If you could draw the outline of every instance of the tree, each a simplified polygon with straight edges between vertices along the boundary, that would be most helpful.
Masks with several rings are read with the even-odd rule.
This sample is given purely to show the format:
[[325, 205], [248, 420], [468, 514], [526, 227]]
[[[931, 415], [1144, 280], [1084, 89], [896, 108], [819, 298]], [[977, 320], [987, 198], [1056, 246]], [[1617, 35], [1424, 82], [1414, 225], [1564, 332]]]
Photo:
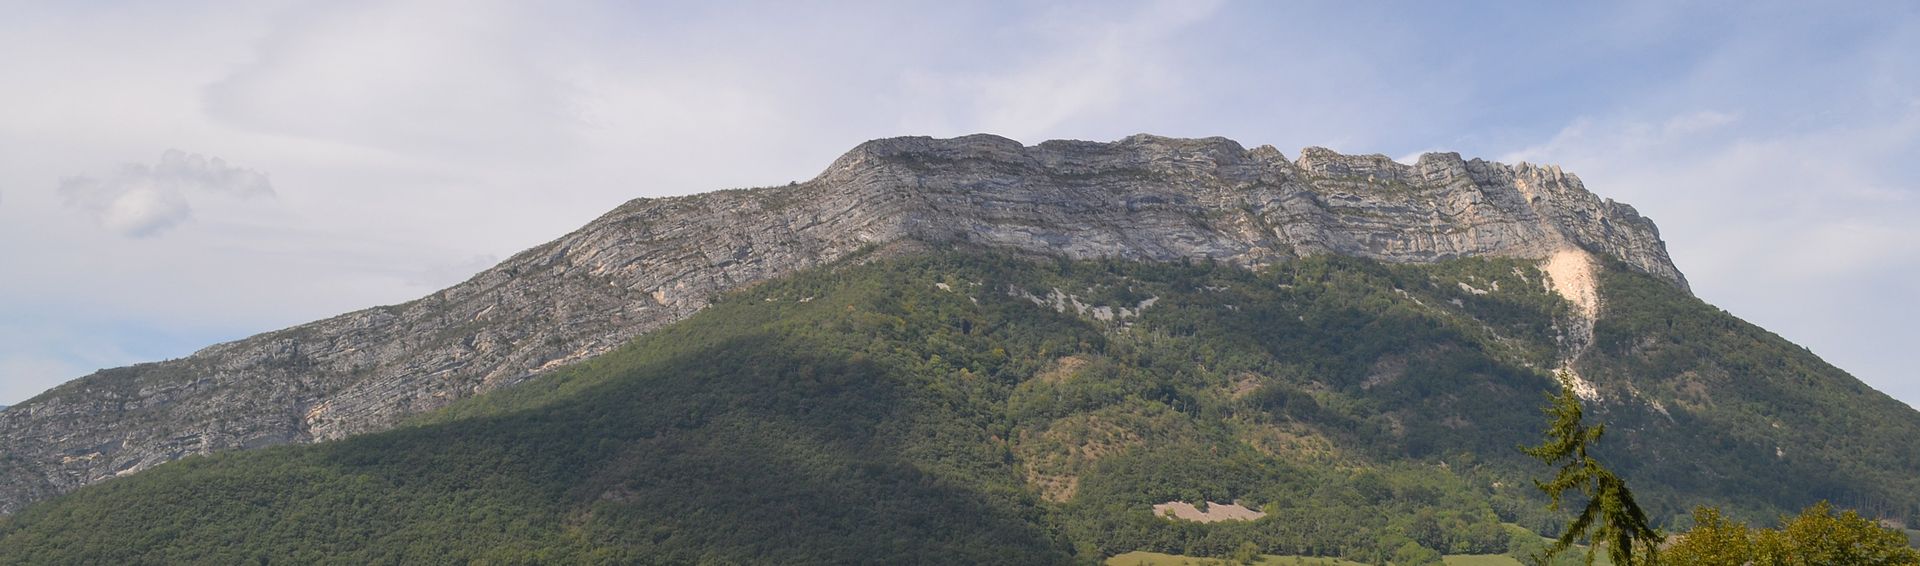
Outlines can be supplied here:
[[1395, 551], [1391, 563], [1395, 566], [1434, 566], [1444, 564], [1443, 556], [1437, 551], [1426, 547], [1412, 541], [1407, 541]]
[[1523, 562], [1544, 556], [1548, 549], [1542, 538], [1531, 531], [1521, 530], [1513, 530], [1510, 535], [1506, 554], [1518, 561]]
[[1662, 556], [1667, 563], [1683, 566], [1730, 566], [1750, 564], [1758, 566], [1802, 566], [1836, 564], [1871, 566], [1920, 566], [1920, 551], [1909, 547], [1903, 535], [1896, 531], [1884, 528], [1852, 511], [1835, 515], [1830, 504], [1821, 502], [1790, 519], [1782, 517], [1783, 525], [1779, 530], [1752, 530], [1746, 525], [1723, 518], [1717, 509], [1706, 507], [1696, 509], [1694, 515], [1695, 527], [1682, 535]]
[[1232, 560], [1239, 564], [1248, 565], [1256, 563], [1260, 560], [1261, 549], [1258, 544], [1252, 541], [1243, 541], [1232, 555]]
[[1717, 508], [1699, 507], [1694, 510], [1694, 528], [1678, 537], [1674, 544], [1664, 551], [1664, 559], [1671, 564], [1707, 566], [1740, 566], [1751, 563], [1753, 558], [1753, 534], [1745, 524], [1725, 519]]
[[[1526, 454], [1558, 468], [1554, 480], [1546, 482], [1535, 480], [1534, 485], [1550, 497], [1550, 510], [1564, 511], [1564, 494], [1576, 490], [1585, 500], [1585, 505], [1546, 553], [1550, 557], [1567, 549], [1583, 538], [1593, 541], [1586, 560], [1591, 565], [1596, 550], [1604, 545], [1614, 564], [1624, 566], [1638, 563], [1653, 564], [1662, 535], [1650, 526], [1645, 514], [1635, 501], [1624, 480], [1603, 466], [1589, 451], [1604, 435], [1605, 425], [1587, 426], [1583, 421], [1583, 408], [1565, 378], [1559, 395], [1550, 397], [1543, 411], [1549, 418], [1549, 426], [1541, 446], [1520, 447]], [[1640, 551], [1641, 560], [1635, 563], [1636, 550]]]
[[1908, 546], [1906, 537], [1898, 532], [1884, 528], [1850, 510], [1836, 516], [1830, 503], [1823, 501], [1803, 511], [1800, 515], [1785, 523], [1779, 531], [1765, 530], [1755, 533], [1753, 545], [1756, 563], [1772, 565], [1846, 564], [1864, 566], [1920, 566], [1920, 552]]

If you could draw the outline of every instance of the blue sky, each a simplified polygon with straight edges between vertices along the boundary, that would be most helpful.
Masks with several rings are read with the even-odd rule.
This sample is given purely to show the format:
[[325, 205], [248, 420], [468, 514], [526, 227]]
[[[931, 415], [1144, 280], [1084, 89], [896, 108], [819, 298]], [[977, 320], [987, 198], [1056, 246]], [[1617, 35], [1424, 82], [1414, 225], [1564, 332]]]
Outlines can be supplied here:
[[1135, 133], [1231, 137], [1249, 146], [1271, 144], [1291, 156], [1310, 144], [1404, 159], [1427, 150], [1563, 165], [1599, 194], [1631, 203], [1656, 221], [1700, 297], [1791, 339], [1909, 404], [1920, 404], [1920, 324], [1920, 168], [1920, 3], [1623, 2], [1552, 6], [1541, 3], [1166, 2], [794, 2], [689, 4], [346, 2], [0, 4], [0, 217], [0, 405], [103, 367], [182, 356], [204, 345], [432, 292], [517, 251], [563, 234], [626, 199], [805, 180], [858, 141], [885, 136], [996, 133], [1032, 143], [1055, 138], [1109, 140]]

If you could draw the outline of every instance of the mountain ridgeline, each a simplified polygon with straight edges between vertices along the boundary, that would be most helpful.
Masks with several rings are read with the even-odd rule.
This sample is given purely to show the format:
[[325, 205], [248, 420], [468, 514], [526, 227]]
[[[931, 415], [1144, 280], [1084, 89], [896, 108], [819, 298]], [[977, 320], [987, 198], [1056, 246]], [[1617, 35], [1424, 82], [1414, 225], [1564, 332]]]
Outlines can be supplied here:
[[[1792, 344], [1693, 298], [1651, 223], [1626, 205], [1598, 198], [1559, 169], [1426, 154], [1414, 166], [1309, 147], [1297, 159], [1224, 140], [1136, 136], [1112, 143], [1056, 141], [1030, 146], [992, 136], [881, 139], [855, 148], [814, 179], [786, 186], [632, 201], [576, 231], [430, 296], [210, 347], [184, 359], [99, 371], [0, 413], [1, 562], [420, 562], [1060, 562], [1141, 550], [1222, 556], [1246, 544], [1274, 553], [1377, 557], [1407, 542], [1442, 552], [1503, 553], [1519, 527], [1545, 534], [1561, 528], [1530, 490], [1535, 467], [1513, 448], [1537, 434], [1541, 397], [1565, 378], [1611, 426], [1602, 448], [1661, 521], [1706, 503], [1758, 520], [1826, 498], [1886, 520], [1920, 524], [1920, 415]], [[1155, 517], [1154, 504], [1240, 501], [1265, 517], [1205, 524]]]
[[814, 180], [789, 186], [632, 201], [559, 240], [528, 250], [454, 287], [406, 304], [373, 308], [205, 349], [184, 359], [106, 370], [66, 384], [0, 417], [0, 512], [104, 479], [132, 473], [188, 455], [333, 439], [389, 428], [409, 417], [600, 354], [694, 313], [728, 290], [834, 262], [865, 246], [911, 240], [944, 244], [969, 243], [1079, 259], [1112, 258], [1160, 261], [1203, 259], [1253, 267], [1302, 256], [1335, 254], [1406, 263], [1481, 256], [1540, 258], [1568, 247], [1598, 251], [1684, 288], [1652, 225], [1628, 206], [1598, 199], [1558, 169], [1461, 160], [1455, 154], [1429, 154], [1412, 167], [1378, 156], [1346, 156], [1311, 147], [1291, 162], [1268, 146], [1247, 151], [1230, 140], [1135, 137], [1113, 143], [1057, 141], [1026, 147], [1005, 138], [979, 135], [954, 139], [902, 138], [871, 141], [844, 155]]

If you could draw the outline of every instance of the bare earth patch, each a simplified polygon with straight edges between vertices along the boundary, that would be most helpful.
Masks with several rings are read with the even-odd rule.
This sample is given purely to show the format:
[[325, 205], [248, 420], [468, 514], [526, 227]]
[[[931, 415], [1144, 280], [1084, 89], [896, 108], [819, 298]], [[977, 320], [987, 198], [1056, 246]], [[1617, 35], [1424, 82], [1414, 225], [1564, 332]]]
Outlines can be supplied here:
[[1562, 362], [1555, 373], [1583, 399], [1593, 401], [1600, 398], [1597, 388], [1578, 374], [1572, 365], [1593, 339], [1593, 327], [1602, 307], [1597, 285], [1597, 262], [1590, 253], [1577, 249], [1564, 249], [1556, 252], [1541, 265], [1547, 277], [1545, 283], [1550, 289], [1573, 305], [1574, 315], [1563, 342]]
[[1091, 415], [1082, 415], [1056, 421], [1036, 437], [1029, 437], [1024, 431], [1014, 449], [1016, 455], [1023, 463], [1027, 482], [1041, 493], [1043, 498], [1055, 502], [1069, 501], [1077, 491], [1079, 476], [1102, 458], [1145, 443], [1142, 436], [1124, 425]]
[[1261, 380], [1260, 376], [1249, 372], [1244, 372], [1239, 374], [1230, 386], [1229, 393], [1230, 397], [1234, 399], [1239, 399], [1258, 390]]
[[1090, 361], [1085, 357], [1077, 355], [1070, 355], [1058, 359], [1048, 368], [1038, 374], [1036, 378], [1044, 382], [1053, 383], [1065, 382], [1081, 369], [1089, 365]]
[[1207, 511], [1202, 511], [1192, 504], [1185, 502], [1175, 501], [1156, 505], [1154, 509], [1156, 516], [1170, 516], [1178, 519], [1206, 523], [1225, 521], [1250, 521], [1265, 517], [1265, 513], [1242, 506], [1236, 503], [1229, 504], [1225, 503], [1207, 502]]
[[1347, 456], [1339, 451], [1336, 444], [1312, 427], [1296, 422], [1255, 425], [1243, 429], [1237, 437], [1262, 453], [1272, 456], [1323, 463], [1341, 463], [1349, 461]]
[[1588, 252], [1576, 249], [1564, 249], [1554, 253], [1542, 266], [1549, 279], [1547, 283], [1551, 290], [1560, 295], [1575, 306], [1579, 315], [1590, 321], [1599, 315], [1600, 301], [1596, 279], [1596, 261]]
[[1408, 365], [1407, 356], [1395, 354], [1389, 354], [1378, 358], [1370, 369], [1369, 374], [1362, 382], [1362, 389], [1369, 389], [1396, 381], [1405, 375]]

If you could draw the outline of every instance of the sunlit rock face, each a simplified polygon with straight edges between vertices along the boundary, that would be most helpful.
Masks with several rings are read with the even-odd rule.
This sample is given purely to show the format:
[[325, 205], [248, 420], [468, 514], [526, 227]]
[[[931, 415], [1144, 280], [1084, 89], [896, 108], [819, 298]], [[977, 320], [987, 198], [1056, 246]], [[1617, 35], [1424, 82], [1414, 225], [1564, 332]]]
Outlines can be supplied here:
[[630, 201], [565, 237], [520, 253], [458, 285], [405, 304], [378, 307], [207, 348], [184, 359], [100, 371], [0, 414], [0, 513], [104, 479], [132, 473], [188, 455], [330, 439], [391, 428], [404, 419], [607, 351], [635, 337], [685, 318], [728, 290], [876, 249], [902, 252], [966, 244], [1077, 258], [1108, 257], [1154, 261], [1194, 259], [1254, 267], [1305, 255], [1341, 254], [1394, 262], [1426, 262], [1474, 255], [1547, 259], [1570, 249], [1601, 254], [1685, 288], [1653, 224], [1626, 205], [1598, 198], [1559, 168], [1500, 164], [1434, 152], [1407, 166], [1378, 155], [1351, 156], [1311, 147], [1292, 160], [1266, 145], [1249, 150], [1226, 138], [1178, 139], [1141, 135], [1110, 143], [1051, 141], [1029, 147], [994, 135], [953, 138], [892, 138], [860, 144], [812, 180], [787, 186]]

